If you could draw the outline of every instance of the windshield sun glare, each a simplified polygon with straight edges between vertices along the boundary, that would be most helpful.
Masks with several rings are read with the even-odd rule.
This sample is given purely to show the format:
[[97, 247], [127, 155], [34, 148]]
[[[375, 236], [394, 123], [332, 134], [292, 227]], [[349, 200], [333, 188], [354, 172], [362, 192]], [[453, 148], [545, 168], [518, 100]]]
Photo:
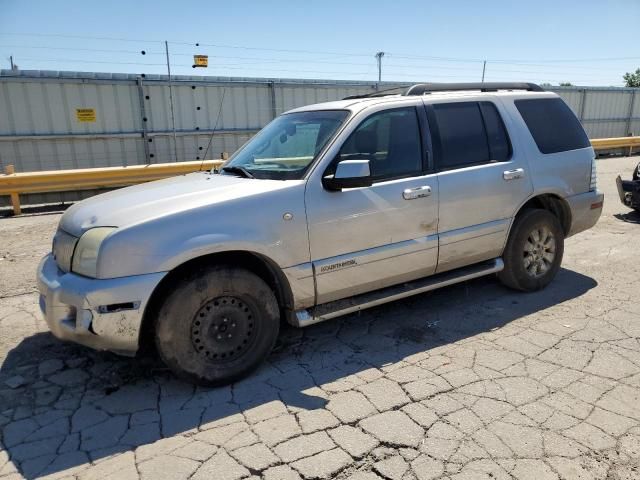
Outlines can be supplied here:
[[348, 116], [348, 112], [343, 110], [327, 110], [292, 113], [282, 115], [271, 122], [258, 133], [225, 165], [224, 174], [237, 174], [243, 169], [255, 178], [272, 179], [300, 179], [331, 138], [332, 138]]

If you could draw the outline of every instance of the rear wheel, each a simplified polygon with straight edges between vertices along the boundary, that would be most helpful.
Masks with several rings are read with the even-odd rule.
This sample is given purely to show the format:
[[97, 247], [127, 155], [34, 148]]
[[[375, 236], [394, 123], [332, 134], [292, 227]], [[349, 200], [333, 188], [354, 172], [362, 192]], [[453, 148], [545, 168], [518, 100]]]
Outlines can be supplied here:
[[265, 359], [275, 343], [279, 329], [279, 310], [275, 294], [262, 279], [247, 270], [222, 266], [218, 266], [196, 272], [180, 280], [161, 307], [155, 326], [156, 345], [161, 358], [178, 376], [202, 385], [217, 385], [229, 383], [246, 375]]
[[555, 277], [560, 267], [563, 255], [564, 245], [564, 233], [557, 217], [547, 210], [539, 209], [531, 209], [525, 211], [516, 218], [503, 255], [505, 267], [498, 275], [501, 282], [511, 288], [524, 291], [537, 291], [547, 286]]

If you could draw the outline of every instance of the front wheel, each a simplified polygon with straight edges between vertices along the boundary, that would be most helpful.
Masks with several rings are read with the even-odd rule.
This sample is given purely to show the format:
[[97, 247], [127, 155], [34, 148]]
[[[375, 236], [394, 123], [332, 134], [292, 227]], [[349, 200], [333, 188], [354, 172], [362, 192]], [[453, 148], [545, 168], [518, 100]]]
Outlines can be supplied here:
[[505, 267], [497, 276], [503, 284], [511, 288], [524, 291], [536, 291], [544, 288], [554, 279], [560, 267], [564, 249], [564, 232], [557, 217], [547, 210], [539, 209], [531, 209], [525, 211], [517, 217], [512, 228], [503, 256]]
[[280, 324], [278, 303], [272, 290], [262, 279], [247, 270], [224, 266], [215, 266], [208, 269], [193, 272], [178, 281], [160, 309], [155, 326], [155, 341], [160, 356], [170, 369], [179, 376], [194, 383], [211, 386], [229, 383], [246, 375], [267, 357], [276, 341]]

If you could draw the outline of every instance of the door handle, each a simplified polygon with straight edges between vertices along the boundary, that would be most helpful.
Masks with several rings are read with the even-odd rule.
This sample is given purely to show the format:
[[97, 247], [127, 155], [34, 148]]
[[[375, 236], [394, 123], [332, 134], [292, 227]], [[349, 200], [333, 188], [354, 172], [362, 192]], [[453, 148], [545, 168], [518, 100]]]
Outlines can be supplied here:
[[518, 169], [504, 171], [503, 174], [503, 180], [508, 181], [523, 178], [524, 176], [524, 169], [522, 168], [516, 168]]
[[404, 190], [402, 195], [405, 200], [411, 200], [419, 198], [427, 197], [431, 195], [431, 186], [419, 186], [421, 187], [410, 188]]

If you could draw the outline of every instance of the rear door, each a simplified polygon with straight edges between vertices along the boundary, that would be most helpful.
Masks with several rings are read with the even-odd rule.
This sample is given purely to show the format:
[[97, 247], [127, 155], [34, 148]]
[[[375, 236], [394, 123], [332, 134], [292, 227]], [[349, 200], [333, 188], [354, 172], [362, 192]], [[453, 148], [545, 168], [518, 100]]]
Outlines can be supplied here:
[[447, 101], [425, 105], [432, 134], [435, 163], [438, 174], [439, 192], [439, 253], [437, 273], [500, 256], [505, 243], [510, 223], [515, 211], [534, 190], [527, 171], [526, 159], [513, 142], [500, 103], [483, 99], [482, 101]]

